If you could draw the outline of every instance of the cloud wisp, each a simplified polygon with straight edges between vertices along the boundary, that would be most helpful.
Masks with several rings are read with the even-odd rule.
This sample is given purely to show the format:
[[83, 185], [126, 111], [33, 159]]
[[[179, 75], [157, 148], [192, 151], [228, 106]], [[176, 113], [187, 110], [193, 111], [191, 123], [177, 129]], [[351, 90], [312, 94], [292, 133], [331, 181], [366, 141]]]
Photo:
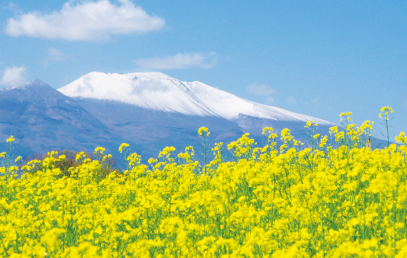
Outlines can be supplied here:
[[50, 62], [57, 62], [62, 60], [65, 59], [69, 58], [68, 55], [67, 55], [63, 53], [57, 49], [52, 47], [50, 47], [48, 51], [48, 55], [44, 60], [44, 66], [46, 67], [48, 66]]
[[211, 53], [207, 54], [201, 53], [187, 53], [183, 54], [179, 53], [173, 56], [157, 57], [137, 60], [136, 63], [140, 68], [148, 69], [167, 70], [176, 69], [199, 68], [209, 69], [214, 67], [217, 62], [216, 53]]
[[320, 102], [320, 101], [319, 97], [316, 97], [314, 98], [310, 101], [314, 104], [316, 104]]
[[288, 96], [287, 102], [288, 104], [293, 105], [297, 103], [297, 101], [295, 97], [291, 96], [289, 98]]
[[62, 52], [55, 48], [51, 47], [50, 49], [49, 47], [48, 55], [49, 53], [48, 59], [54, 61], [58, 61], [63, 59], [67, 56], [66, 55], [62, 53]]
[[257, 96], [266, 97], [267, 102], [269, 103], [273, 103], [275, 99], [273, 95], [277, 92], [273, 88], [266, 84], [260, 84], [254, 83], [246, 87], [246, 90], [253, 95]]
[[116, 5], [112, 4], [109, 0], [100, 0], [96, 2], [90, 1], [81, 2], [75, 5], [72, 0], [65, 3], [59, 12], [55, 11], [49, 14], [42, 14], [36, 11], [31, 12], [12, 18], [8, 19], [4, 32], [13, 37], [25, 36], [50, 39], [59, 39], [73, 41], [101, 41], [109, 39], [111, 35], [120, 34], [145, 33], [150, 31], [159, 30], [165, 26], [165, 21], [158, 17], [148, 15], [141, 7], [137, 7], [129, 0], [119, 0], [120, 4]]
[[4, 70], [2, 76], [0, 80], [0, 85], [7, 86], [5, 87], [18, 85], [24, 83], [26, 80], [26, 68], [23, 66], [19, 67], [9, 67]]

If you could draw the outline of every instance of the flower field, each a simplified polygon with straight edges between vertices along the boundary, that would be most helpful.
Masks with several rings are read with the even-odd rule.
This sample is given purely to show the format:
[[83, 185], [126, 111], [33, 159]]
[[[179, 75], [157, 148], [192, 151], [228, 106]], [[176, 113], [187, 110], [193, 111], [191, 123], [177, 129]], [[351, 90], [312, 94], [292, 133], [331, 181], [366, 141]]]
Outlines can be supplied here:
[[[211, 136], [207, 128], [201, 127], [198, 132], [202, 139], [203, 162], [196, 161], [194, 148], [189, 147], [176, 155], [174, 147], [166, 147], [156, 159], [150, 159], [147, 165], [141, 164], [139, 155], [130, 152], [127, 144], [122, 144], [119, 149], [127, 161], [127, 169], [122, 173], [114, 171], [107, 174], [109, 155], [105, 155], [102, 147], [95, 148], [96, 158], [90, 159], [83, 153], [78, 153], [72, 166], [64, 167], [66, 156], [51, 151], [43, 160], [33, 160], [21, 166], [21, 157], [11, 160], [10, 154], [1, 153], [4, 165], [0, 170], [0, 257], [407, 257], [407, 138], [403, 132], [395, 139], [399, 144], [390, 144], [382, 149], [372, 149], [368, 138], [373, 124], [369, 120], [359, 127], [352, 124], [351, 112], [341, 114], [343, 130], [332, 127], [329, 136], [321, 136], [314, 133], [318, 125], [310, 121], [305, 126], [311, 137], [307, 147], [292, 137], [288, 129], [283, 130], [279, 137], [270, 126], [263, 129], [263, 134], [268, 144], [259, 148], [247, 133], [226, 147], [234, 156], [234, 161], [225, 161], [222, 155], [223, 143], [218, 143], [208, 149], [207, 138]], [[385, 122], [388, 136], [388, 115], [394, 111], [389, 107], [383, 107], [380, 114]], [[279, 146], [274, 141], [278, 137], [285, 143]], [[19, 179], [15, 174], [20, 170], [25, 172]], [[8, 140], [11, 149], [14, 140], [11, 136]]]

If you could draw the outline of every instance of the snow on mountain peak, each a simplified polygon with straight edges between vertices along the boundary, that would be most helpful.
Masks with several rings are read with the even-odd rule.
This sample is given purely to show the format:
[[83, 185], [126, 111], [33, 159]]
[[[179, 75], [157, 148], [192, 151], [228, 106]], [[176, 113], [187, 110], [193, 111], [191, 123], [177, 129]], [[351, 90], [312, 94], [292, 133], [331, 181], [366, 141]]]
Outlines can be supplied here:
[[92, 72], [59, 89], [60, 92], [70, 97], [77, 98], [87, 98], [116, 101], [150, 109], [168, 112], [177, 112], [187, 115], [210, 116], [217, 116], [232, 120], [236, 118], [240, 114], [267, 119], [287, 121], [305, 121], [313, 120], [320, 124], [332, 124], [332, 123], [319, 119], [295, 113], [282, 109], [257, 103], [243, 99], [224, 91], [212, 87], [200, 82], [184, 82], [159, 72], [147, 73], [133, 73], [125, 74]]
[[182, 82], [164, 74], [160, 73], [133, 73], [125, 74], [92, 72], [59, 89], [60, 92], [70, 97], [88, 98], [117, 101], [138, 106], [144, 108], [169, 112], [177, 112], [189, 115], [217, 115], [201, 104]]

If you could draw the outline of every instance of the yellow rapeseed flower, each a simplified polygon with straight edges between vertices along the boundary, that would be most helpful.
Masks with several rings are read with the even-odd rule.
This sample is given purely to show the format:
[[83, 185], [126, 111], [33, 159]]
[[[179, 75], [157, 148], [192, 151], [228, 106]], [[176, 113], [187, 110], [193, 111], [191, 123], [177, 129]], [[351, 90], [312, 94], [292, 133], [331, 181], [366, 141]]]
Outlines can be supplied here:
[[75, 161], [82, 160], [84, 156], [85, 157], [86, 156], [84, 152], [79, 152], [81, 153], [77, 153], [76, 156]]
[[339, 132], [335, 134], [336, 141], [339, 141], [340, 139], [344, 139], [344, 132], [342, 131], [343, 132]]
[[400, 132], [399, 136], [395, 136], [395, 141], [396, 139], [397, 143], [400, 143], [407, 144], [407, 136], [405, 136], [405, 132]]
[[351, 124], [347, 125], [347, 130], [351, 130], [357, 125], [355, 124]]
[[319, 147], [321, 147], [321, 148], [325, 146], [327, 142], [328, 138], [327, 140], [327, 136], [323, 136], [325, 137], [321, 137]]
[[153, 163], [157, 162], [157, 159], [150, 158], [148, 161], [149, 164], [153, 164]]
[[237, 142], [230, 142], [232, 143], [228, 144], [228, 150], [232, 149], [236, 147], [237, 147]]
[[10, 138], [7, 139], [7, 142], [11, 142], [15, 141], [12, 135], [11, 134]]
[[111, 158], [111, 154], [103, 156], [102, 160], [103, 162]]
[[121, 154], [123, 150], [123, 148], [125, 148], [129, 147], [129, 144], [125, 143], [122, 143], [119, 148], [120, 149], [118, 149]]
[[389, 106], [383, 106], [381, 109], [382, 112], [386, 111], [386, 112], [388, 115], [388, 111], [392, 111], [390, 112], [393, 113], [393, 109]]
[[105, 150], [105, 148], [101, 147], [97, 147], [94, 151], [94, 153], [96, 153], [100, 151], [100, 152], [102, 155]]
[[263, 136], [265, 134], [273, 131], [273, 128], [271, 127], [264, 127], [262, 132]]
[[332, 126], [334, 127], [330, 127], [329, 130], [330, 135], [335, 134], [338, 132], [338, 127], [336, 126]]
[[207, 128], [203, 126], [204, 127], [201, 127], [198, 129], [198, 133], [201, 137], [205, 131], [206, 134], [203, 136], [209, 136], [210, 132], [208, 132], [208, 128]]
[[282, 137], [285, 137], [290, 135], [291, 130], [287, 128], [284, 128], [281, 132]]
[[311, 126], [311, 124], [315, 121], [311, 120], [305, 123], [307, 124], [303, 127], [306, 128], [307, 128]]
[[[3, 193], [0, 202], [0, 233], [2, 240], [0, 247], [0, 257], [48, 257], [115, 257], [118, 249], [125, 250], [128, 257], [149, 257], [153, 251], [155, 257], [216, 257], [240, 256], [273, 257], [374, 257], [403, 255], [407, 253], [405, 230], [406, 224], [402, 219], [394, 220], [394, 214], [403, 214], [407, 193], [407, 179], [401, 175], [406, 166], [407, 145], [397, 146], [393, 144], [386, 149], [373, 151], [348, 142], [348, 138], [356, 139], [361, 146], [361, 129], [350, 125], [351, 133], [346, 135], [335, 127], [329, 129], [345, 145], [326, 146], [328, 137], [319, 135], [315, 141], [322, 150], [311, 148], [300, 150], [288, 147], [300, 145], [286, 129], [282, 134], [286, 142], [279, 152], [274, 141], [263, 148], [254, 148], [255, 142], [246, 134], [231, 144], [236, 160], [223, 162], [220, 155], [221, 142], [213, 147], [214, 159], [204, 166], [197, 161], [189, 161], [193, 148], [187, 147], [181, 161], [168, 158], [175, 152], [175, 147], [165, 147], [161, 154], [165, 153], [167, 160], [160, 162], [152, 158], [148, 160], [149, 166], [140, 164], [140, 156], [134, 153], [127, 157], [128, 167], [122, 174], [116, 171], [109, 173], [98, 160], [88, 159], [67, 169], [65, 174], [57, 167], [52, 152], [42, 161], [33, 161], [19, 170], [26, 172], [34, 169], [33, 163], [43, 164], [33, 173], [24, 173], [19, 180], [12, 177], [1, 179], [8, 172], [14, 174], [20, 169], [16, 166], [0, 166], [0, 187]], [[75, 238], [70, 238], [66, 228], [75, 227]], [[399, 142], [407, 139], [402, 131], [396, 138]], [[374, 228], [363, 232], [363, 227]], [[84, 160], [84, 152], [78, 156]], [[369, 123], [364, 123], [366, 131]], [[333, 214], [332, 209], [340, 212]]]
[[45, 234], [41, 237], [41, 241], [47, 244], [51, 250], [54, 250], [56, 247], [56, 243], [59, 235], [66, 232], [66, 229], [58, 228], [53, 228], [44, 233]]
[[374, 122], [369, 122], [371, 121], [367, 120], [362, 124], [361, 128], [364, 132], [367, 128], [370, 132], [373, 128], [372, 126]]

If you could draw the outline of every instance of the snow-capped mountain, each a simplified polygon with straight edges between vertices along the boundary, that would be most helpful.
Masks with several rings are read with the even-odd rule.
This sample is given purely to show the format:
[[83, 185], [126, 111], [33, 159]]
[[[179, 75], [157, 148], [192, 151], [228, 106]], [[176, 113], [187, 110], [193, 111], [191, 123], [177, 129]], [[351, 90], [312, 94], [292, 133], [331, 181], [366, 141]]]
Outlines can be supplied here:
[[276, 133], [280, 133], [284, 128], [289, 128], [296, 139], [306, 143], [308, 137], [304, 128], [306, 121], [313, 120], [319, 124], [318, 132], [322, 134], [328, 134], [328, 129], [335, 124], [320, 119], [288, 111], [280, 108], [264, 105], [240, 98], [232, 94], [212, 87], [200, 82], [184, 82], [161, 73], [133, 73], [125, 74], [92, 72], [57, 90], [70, 97], [107, 127], [111, 132], [127, 141], [143, 144], [144, 158], [155, 157], [166, 146], [175, 146], [177, 151], [181, 151], [187, 146], [191, 145], [195, 148], [200, 148], [202, 142], [197, 134], [198, 127], [204, 126], [208, 128], [211, 133], [210, 141], [227, 143], [237, 139], [247, 132], [261, 145], [264, 141], [261, 134], [263, 127], [273, 127]]
[[231, 121], [242, 115], [264, 119], [280, 121], [300, 121], [305, 122], [312, 120], [321, 125], [333, 125], [333, 123], [316, 118], [292, 112], [279, 108], [265, 105], [246, 100], [224, 91], [212, 87], [200, 82], [185, 82], [171, 77], [162, 73], [133, 73], [125, 74], [92, 72], [59, 89], [60, 92], [72, 98], [84, 98], [115, 101], [133, 105], [142, 108], [159, 111], [181, 113], [179, 114], [198, 116], [211, 116], [220, 117]]
[[275, 132], [279, 135], [284, 128], [289, 128], [296, 139], [305, 143], [310, 140], [304, 127], [306, 121], [313, 120], [319, 124], [317, 133], [327, 136], [329, 128], [335, 124], [323, 120], [246, 100], [224, 91], [209, 86], [200, 82], [184, 82], [161, 73], [107, 74], [94, 71], [57, 90], [38, 80], [32, 81], [22, 86], [0, 89], [0, 151], [8, 151], [7, 138], [12, 134], [15, 138], [16, 154], [24, 157], [34, 154], [45, 154], [49, 151], [65, 149], [92, 152], [98, 146], [106, 147], [106, 153], [111, 153], [119, 165], [125, 158], [117, 150], [122, 142], [130, 143], [131, 151], [141, 155], [143, 164], [151, 157], [156, 158], [161, 150], [167, 146], [174, 146], [177, 152], [182, 152], [185, 147], [192, 145], [199, 161], [202, 143], [197, 131], [202, 125], [208, 128], [211, 134], [208, 138], [208, 148], [213, 147], [214, 142], [222, 142], [226, 145], [239, 138], [245, 133], [249, 133], [261, 147], [264, 142], [261, 132], [264, 127], [273, 127]]

